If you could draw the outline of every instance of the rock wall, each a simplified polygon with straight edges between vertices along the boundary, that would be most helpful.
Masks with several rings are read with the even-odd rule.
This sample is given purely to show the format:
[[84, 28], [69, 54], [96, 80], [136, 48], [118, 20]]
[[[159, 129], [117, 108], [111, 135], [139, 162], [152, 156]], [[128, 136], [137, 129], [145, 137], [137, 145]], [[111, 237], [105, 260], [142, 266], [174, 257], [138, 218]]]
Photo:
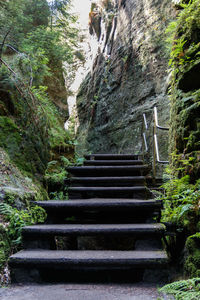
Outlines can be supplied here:
[[[90, 31], [92, 35], [96, 34], [99, 44], [98, 52], [93, 64], [93, 68], [87, 76], [81, 86], [77, 98], [77, 104], [78, 116], [80, 124], [78, 131], [79, 151], [103, 153], [107, 152], [118, 153], [140, 153], [142, 148], [142, 114], [145, 113], [148, 121], [151, 125], [150, 131], [152, 134], [152, 112], [154, 105], [158, 106], [160, 125], [167, 125], [169, 117], [168, 87], [169, 83], [168, 63], [169, 57], [165, 41], [165, 30], [168, 24], [175, 16], [175, 10], [171, 0], [119, 0], [114, 1], [99, 1], [99, 5], [93, 5], [90, 15]], [[167, 136], [165, 133], [160, 140], [161, 155], [163, 160], [167, 155]]]
[[170, 146], [170, 151], [172, 154], [172, 165], [178, 176], [190, 175], [192, 181], [199, 179], [200, 173], [200, 80], [199, 82], [200, 74], [200, 21], [200, 0], [194, 0], [192, 1], [183, 1], [189, 5], [179, 9], [179, 16], [176, 22], [174, 32], [172, 32], [172, 36], [174, 39], [171, 56], [172, 74], [171, 91]]
[[[24, 90], [24, 86], [20, 85], [21, 82], [15, 85], [8, 76], [7, 68], [2, 68], [0, 75], [0, 203], [11, 197], [15, 198], [15, 204], [19, 206], [29, 200], [44, 199], [48, 198], [44, 176], [49, 160], [56, 160], [63, 155], [70, 156], [73, 152], [73, 146], [68, 143], [70, 138], [68, 134], [64, 129], [64, 125], [65, 117], [68, 116], [67, 95], [67, 91], [64, 84], [62, 69], [46, 82], [48, 89], [48, 94], [40, 94], [37, 99], [33, 93]], [[11, 63], [16, 59], [16, 55], [12, 55], [4, 57]], [[56, 83], [60, 77], [60, 85]], [[66, 103], [64, 106], [64, 97]]]

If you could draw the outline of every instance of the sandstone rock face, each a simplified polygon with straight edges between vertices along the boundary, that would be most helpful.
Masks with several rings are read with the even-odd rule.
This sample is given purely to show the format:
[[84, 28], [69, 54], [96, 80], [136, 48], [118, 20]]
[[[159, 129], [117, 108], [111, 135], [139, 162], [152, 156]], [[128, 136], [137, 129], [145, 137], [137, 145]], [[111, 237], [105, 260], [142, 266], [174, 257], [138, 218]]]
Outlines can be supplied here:
[[[169, 55], [166, 49], [165, 42], [165, 30], [168, 24], [175, 16], [175, 11], [171, 0], [127, 0], [125, 1], [111, 1], [112, 7], [107, 7], [102, 4], [109, 1], [101, 1], [102, 23], [101, 37], [99, 39], [99, 50], [93, 65], [93, 69], [87, 76], [82, 84], [77, 97], [77, 102], [78, 116], [80, 124], [78, 132], [79, 150], [101, 153], [109, 152], [114, 153], [141, 153], [142, 147], [142, 114], [145, 113], [148, 121], [151, 125], [151, 135], [152, 133], [152, 113], [154, 105], [158, 106], [159, 120], [161, 125], [166, 125], [169, 117], [169, 103], [167, 93], [169, 82], [168, 63]], [[160, 139], [161, 158], [166, 160], [167, 152], [167, 135], [164, 133]]]
[[55, 105], [63, 122], [64, 123], [69, 116], [68, 106], [67, 101], [68, 92], [65, 85], [65, 80], [64, 80], [62, 64], [58, 62], [59, 67], [55, 68], [56, 67], [51, 67], [52, 76], [47, 77], [44, 83], [48, 88], [47, 92], [51, 100]]

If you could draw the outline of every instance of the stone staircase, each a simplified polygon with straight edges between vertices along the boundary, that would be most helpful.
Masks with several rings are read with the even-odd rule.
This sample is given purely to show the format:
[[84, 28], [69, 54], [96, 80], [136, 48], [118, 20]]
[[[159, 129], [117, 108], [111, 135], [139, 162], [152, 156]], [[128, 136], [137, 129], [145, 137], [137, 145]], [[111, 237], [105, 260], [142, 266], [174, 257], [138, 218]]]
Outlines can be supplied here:
[[143, 280], [153, 273], [157, 274], [168, 265], [168, 257], [162, 246], [162, 238], [165, 233], [165, 226], [154, 221], [155, 216], [159, 217], [161, 203], [152, 199], [152, 193], [146, 185], [146, 176], [148, 172], [148, 166], [144, 165], [137, 155], [100, 155], [87, 155], [83, 166], [67, 168], [72, 176], [66, 183], [69, 187], [69, 200], [63, 201], [42, 201], [36, 203], [46, 209], [48, 216], [46, 224], [25, 227], [22, 232], [24, 250], [11, 256], [9, 262], [11, 270], [11, 277], [13, 282], [38, 282], [45, 281], [49, 282], [72, 281], [128, 281]]

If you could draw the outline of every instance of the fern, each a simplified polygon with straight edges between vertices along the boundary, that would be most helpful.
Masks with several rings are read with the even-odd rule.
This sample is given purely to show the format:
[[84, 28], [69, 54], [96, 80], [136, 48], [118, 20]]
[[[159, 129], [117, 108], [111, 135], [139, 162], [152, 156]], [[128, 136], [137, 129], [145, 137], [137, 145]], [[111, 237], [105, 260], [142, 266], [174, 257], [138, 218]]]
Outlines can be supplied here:
[[194, 278], [192, 279], [179, 281], [166, 285], [160, 289], [159, 290], [160, 292], [174, 295], [176, 300], [196, 300], [200, 299], [200, 278]]
[[16, 246], [20, 245], [21, 241], [21, 232], [23, 227], [29, 225], [31, 225], [37, 223], [43, 223], [46, 218], [46, 212], [42, 208], [38, 206], [34, 206], [34, 207], [27, 210], [17, 210], [19, 209], [13, 207], [6, 203], [0, 203], [0, 213], [3, 217], [6, 222], [8, 222], [7, 230], [7, 234], [8, 238], [10, 241], [11, 248], [15, 248]]
[[6, 203], [0, 203], [0, 214], [6, 217], [10, 216], [12, 214], [13, 208], [9, 205]]

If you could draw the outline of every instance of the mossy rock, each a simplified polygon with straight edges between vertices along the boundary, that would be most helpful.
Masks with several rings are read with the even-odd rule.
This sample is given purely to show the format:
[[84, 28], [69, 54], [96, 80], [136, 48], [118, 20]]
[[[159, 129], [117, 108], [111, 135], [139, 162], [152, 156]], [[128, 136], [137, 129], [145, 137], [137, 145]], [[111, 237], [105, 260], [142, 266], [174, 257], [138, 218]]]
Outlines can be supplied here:
[[0, 272], [2, 271], [8, 258], [10, 251], [10, 246], [9, 244], [7, 235], [5, 227], [1, 224], [0, 225]]
[[184, 0], [178, 2], [189, 5], [182, 6], [176, 22], [176, 26], [172, 34], [173, 43], [172, 41], [171, 64], [172, 68], [171, 95], [171, 109], [170, 144], [170, 152], [178, 154], [172, 157], [172, 165], [174, 169], [179, 169], [178, 176], [189, 174], [193, 180], [197, 179], [199, 175], [199, 167], [196, 167], [196, 158], [193, 162], [189, 161], [190, 167], [185, 168], [184, 164], [184, 160], [193, 153], [195, 159], [196, 155], [195, 152], [199, 150], [200, 144], [199, 145], [200, 133], [199, 123], [200, 105], [200, 87], [198, 78], [200, 74], [200, 46], [199, 42], [200, 36], [200, 4], [199, 0], [188, 1]]
[[20, 130], [13, 120], [11, 118], [4, 116], [0, 116], [0, 128], [1, 132], [0, 139], [0, 147], [2, 147], [6, 149], [13, 155], [15, 154], [13, 153], [19, 152], [20, 142], [21, 144], [22, 140], [20, 133]]
[[9, 155], [0, 147], [0, 162], [1, 160], [0, 169], [0, 176], [1, 180], [0, 193], [0, 202], [3, 201], [11, 205], [15, 205], [16, 207], [21, 208], [27, 205], [30, 201], [48, 199], [48, 196], [46, 191], [41, 183], [30, 177], [24, 175], [10, 159]]
[[200, 232], [197, 233], [187, 238], [185, 246], [186, 252], [186, 256], [184, 264], [184, 271], [186, 276], [193, 277], [198, 277], [200, 274]]

